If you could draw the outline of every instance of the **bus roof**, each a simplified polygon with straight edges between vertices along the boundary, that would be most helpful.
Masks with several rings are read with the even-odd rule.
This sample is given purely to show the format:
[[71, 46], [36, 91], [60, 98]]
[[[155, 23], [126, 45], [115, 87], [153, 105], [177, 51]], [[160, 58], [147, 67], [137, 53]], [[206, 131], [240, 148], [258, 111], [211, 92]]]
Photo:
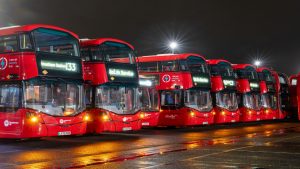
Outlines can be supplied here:
[[31, 24], [29, 25], [16, 26], [4, 27], [0, 28], [0, 36], [10, 35], [15, 34], [21, 32], [29, 32], [39, 28], [45, 28], [52, 29], [69, 33], [70, 34], [78, 39], [79, 38], [78, 35], [73, 32], [70, 31], [56, 26], [41, 24]]
[[211, 60], [207, 60], [208, 64], [213, 64], [211, 65], [215, 64], [219, 64], [221, 62], [225, 62], [231, 65], [232, 65], [232, 63], [226, 60], [220, 59], [209, 59]]
[[205, 58], [204, 57], [199, 55], [200, 54], [190, 53], [183, 53], [181, 54], [161, 54], [155, 55], [143, 56], [139, 56], [137, 60], [139, 61], [137, 62], [145, 62], [160, 61], [164, 61], [181, 60], [186, 59], [191, 56], [194, 56], [199, 57], [203, 59], [205, 62]]
[[293, 74], [289, 76], [292, 78], [297, 77], [299, 75], [297, 74]]
[[269, 71], [271, 74], [272, 70], [270, 68], [264, 67], [259, 67], [258, 69], [257, 67], [257, 72], [261, 72], [265, 70]]
[[99, 38], [95, 39], [81, 39], [80, 41], [80, 45], [81, 47], [92, 46], [96, 46], [101, 44], [105, 42], [116, 42], [125, 44], [131, 48], [133, 51], [134, 49], [134, 47], [130, 44], [127, 42], [123, 41], [119, 39], [109, 38]]
[[236, 69], [245, 69], [247, 67], [253, 67], [256, 71], [256, 67], [254, 65], [250, 64], [232, 64], [233, 68]]

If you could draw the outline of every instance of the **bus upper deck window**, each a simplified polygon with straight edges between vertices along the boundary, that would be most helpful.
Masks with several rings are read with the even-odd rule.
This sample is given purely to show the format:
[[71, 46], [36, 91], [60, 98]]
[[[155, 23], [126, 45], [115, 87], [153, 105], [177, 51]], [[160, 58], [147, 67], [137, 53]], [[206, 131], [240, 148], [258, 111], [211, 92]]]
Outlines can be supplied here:
[[28, 49], [32, 49], [32, 44], [30, 40], [30, 38], [28, 34], [21, 34], [20, 37], [20, 49], [26, 49], [24, 50]]
[[14, 52], [18, 51], [18, 47], [17, 36], [13, 35], [9, 35], [11, 36], [4, 36], [0, 37], [0, 53], [5, 53]]

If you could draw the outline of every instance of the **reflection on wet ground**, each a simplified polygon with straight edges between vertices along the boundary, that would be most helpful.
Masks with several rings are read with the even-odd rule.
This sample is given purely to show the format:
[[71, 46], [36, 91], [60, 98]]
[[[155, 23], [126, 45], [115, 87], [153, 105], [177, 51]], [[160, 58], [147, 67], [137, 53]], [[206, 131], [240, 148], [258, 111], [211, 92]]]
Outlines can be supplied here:
[[14, 141], [9, 141], [5, 140], [0, 142], [0, 168], [173, 168], [281, 168], [299, 168], [300, 164], [300, 123], [290, 122], [265, 122], [263, 123], [239, 124], [232, 125], [212, 126], [177, 129], [148, 129], [137, 132], [127, 133], [103, 134], [99, 135], [75, 137], [62, 137], [44, 138], [40, 140]]

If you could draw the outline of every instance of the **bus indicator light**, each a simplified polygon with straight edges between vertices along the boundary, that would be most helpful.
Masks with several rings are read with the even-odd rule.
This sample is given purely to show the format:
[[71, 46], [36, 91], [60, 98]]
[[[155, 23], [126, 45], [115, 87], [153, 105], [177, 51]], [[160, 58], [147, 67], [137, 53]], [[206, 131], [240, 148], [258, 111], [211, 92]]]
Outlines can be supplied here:
[[43, 70], [42, 72], [45, 76], [46, 74], [47, 76], [48, 72], [47, 70]]

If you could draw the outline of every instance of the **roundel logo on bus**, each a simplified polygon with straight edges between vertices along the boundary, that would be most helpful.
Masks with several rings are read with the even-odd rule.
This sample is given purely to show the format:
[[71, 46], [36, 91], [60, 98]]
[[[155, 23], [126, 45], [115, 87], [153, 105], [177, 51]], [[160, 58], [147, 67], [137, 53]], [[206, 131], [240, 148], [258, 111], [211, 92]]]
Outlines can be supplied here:
[[164, 83], [170, 82], [171, 78], [170, 75], [163, 75], [162, 80]]
[[4, 126], [7, 127], [9, 126], [9, 121], [7, 120], [4, 121]]
[[4, 124], [5, 127], [12, 126], [10, 125], [15, 125], [19, 124], [19, 122], [15, 122], [7, 120], [5, 120], [3, 124]]
[[64, 124], [64, 123], [72, 121], [70, 119], [64, 120], [65, 119], [60, 119], [59, 122], [60, 124]]
[[5, 57], [1, 57], [0, 60], [0, 70], [2, 70], [6, 69], [6, 68], [8, 64], [8, 62], [6, 58]]

